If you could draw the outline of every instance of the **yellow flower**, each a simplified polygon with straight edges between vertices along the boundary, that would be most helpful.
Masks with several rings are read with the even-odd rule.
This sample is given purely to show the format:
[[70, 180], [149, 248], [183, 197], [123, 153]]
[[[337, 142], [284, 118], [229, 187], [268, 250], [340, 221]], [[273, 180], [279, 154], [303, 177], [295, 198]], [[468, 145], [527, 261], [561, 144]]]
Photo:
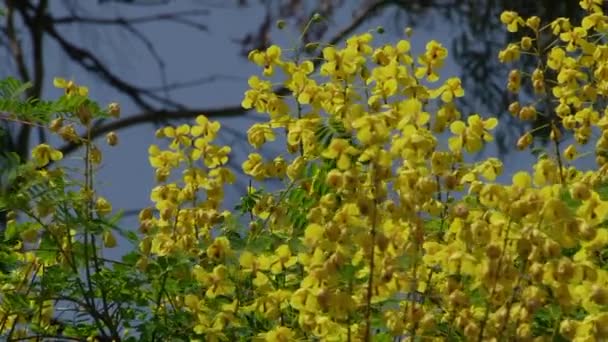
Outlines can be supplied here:
[[582, 27], [575, 27], [573, 30], [567, 31], [560, 34], [560, 39], [564, 42], [568, 43], [566, 50], [569, 51], [574, 51], [576, 46], [580, 46], [584, 43], [584, 39], [587, 35], [587, 30]]
[[192, 140], [189, 135], [190, 131], [190, 125], [184, 124], [176, 128], [172, 127], [164, 127], [163, 132], [164, 136], [169, 138], [173, 138], [173, 139], [169, 146], [172, 149], [177, 149], [181, 146], [188, 147], [192, 144]]
[[573, 160], [577, 157], [578, 153], [575, 146], [572, 144], [568, 145], [564, 151], [564, 157], [568, 160]]
[[191, 137], [199, 138], [195, 140], [200, 144], [207, 143], [215, 139], [220, 129], [221, 125], [218, 121], [210, 121], [205, 115], [201, 115], [196, 118], [196, 125], [192, 126], [190, 130]]
[[295, 340], [295, 334], [289, 327], [279, 326], [264, 334], [265, 342], [290, 342]]
[[274, 65], [279, 65], [282, 63], [280, 59], [282, 52], [280, 47], [276, 45], [271, 45], [267, 50], [263, 52], [256, 50], [249, 53], [248, 58], [256, 64], [265, 68], [263, 72], [264, 76], [272, 76], [274, 73]]
[[552, 69], [557, 71], [557, 70], [561, 69], [562, 64], [565, 57], [566, 57], [566, 53], [562, 48], [558, 47], [553, 47], [549, 53], [547, 60], [547, 66]]
[[207, 248], [206, 253], [208, 257], [212, 260], [222, 260], [228, 256], [232, 254], [231, 245], [230, 247], [230, 242], [225, 236], [221, 236], [216, 238], [212, 244]]
[[488, 142], [493, 140], [493, 136], [487, 131], [495, 128], [498, 122], [496, 118], [490, 118], [483, 121], [477, 113], [468, 117], [467, 121], [468, 127], [464, 122], [457, 120], [450, 125], [451, 132], [457, 136], [450, 137], [448, 141], [450, 149], [457, 154], [463, 147], [470, 153], [479, 151], [482, 147], [483, 141]]
[[348, 170], [351, 166], [351, 157], [355, 155], [359, 152], [355, 147], [351, 146], [348, 140], [339, 138], [334, 138], [329, 145], [325, 151], [323, 151], [321, 155], [325, 158], [337, 160], [337, 167], [341, 170]]
[[511, 43], [504, 49], [499, 52], [499, 60], [503, 63], [507, 63], [515, 61], [519, 59], [520, 55], [520, 48], [518, 44]]
[[51, 160], [54, 161], [62, 160], [63, 156], [62, 152], [53, 148], [47, 144], [40, 144], [33, 149], [31, 154], [35, 164], [38, 167], [43, 167], [47, 165]]
[[102, 197], [98, 197], [96, 201], [95, 206], [96, 211], [99, 216], [105, 216], [112, 212], [112, 207], [110, 203], [106, 199]]
[[369, 45], [373, 38], [372, 33], [365, 33], [358, 36], [349, 37], [346, 42], [347, 48], [355, 50], [358, 53], [365, 55], [369, 55], [373, 52], [373, 48]]
[[267, 141], [275, 141], [275, 135], [272, 129], [269, 124], [255, 123], [257, 124], [252, 125], [247, 132], [248, 138], [249, 143], [256, 148], [258, 148]]
[[104, 246], [107, 248], [112, 248], [116, 247], [117, 243], [116, 239], [112, 232], [110, 231], [104, 231], [102, 235]]
[[84, 97], [88, 95], [88, 88], [83, 86], [77, 86], [72, 80], [68, 81], [62, 78], [56, 77], [53, 80], [53, 84], [56, 88], [65, 89], [65, 93], [67, 96], [71, 96], [75, 94]]
[[321, 75], [334, 77], [344, 79], [352, 75], [357, 71], [358, 65], [361, 61], [357, 52], [358, 51], [352, 49], [338, 50], [334, 47], [330, 46], [323, 49], [323, 57], [325, 61], [320, 70]]
[[267, 105], [267, 100], [272, 89], [272, 84], [268, 81], [260, 80], [260, 78], [256, 76], [251, 76], [248, 80], [248, 84], [252, 89], [246, 91], [245, 96], [241, 103], [241, 106], [246, 109], [249, 109], [255, 107], [256, 111], [261, 112], [265, 112]]
[[200, 265], [196, 265], [193, 270], [193, 274], [199, 282], [207, 287], [206, 298], [213, 299], [219, 296], [227, 296], [232, 294], [235, 288], [228, 278], [228, 268], [224, 265], [219, 265], [213, 268], [212, 273], [207, 273]]
[[275, 253], [272, 257], [272, 260], [270, 269], [273, 274], [278, 274], [284, 272], [288, 268], [296, 264], [298, 258], [294, 256], [291, 253], [289, 246], [284, 244], [280, 246], [276, 249]]
[[243, 171], [247, 174], [253, 176], [255, 179], [260, 180], [267, 176], [267, 170], [261, 155], [257, 153], [253, 153], [248, 156], [248, 158], [242, 165]]
[[518, 30], [518, 26], [524, 26], [525, 24], [524, 20], [515, 12], [511, 11], [503, 11], [500, 16], [500, 20], [503, 24], [507, 25], [507, 30], [510, 32], [517, 32]]
[[440, 43], [434, 40], [432, 40], [426, 44], [426, 50], [424, 54], [418, 58], [418, 62], [421, 66], [415, 70], [415, 76], [420, 79], [426, 77], [429, 82], [434, 82], [438, 80], [439, 76], [437, 73], [438, 69], [442, 67], [444, 62], [448, 55], [447, 49], [443, 47]]
[[357, 138], [365, 145], [370, 145], [376, 143], [381, 143], [388, 139], [389, 135], [389, 130], [384, 119], [380, 116], [372, 116], [368, 115], [360, 118], [356, 120], [352, 123], [353, 128], [357, 129]]
[[593, 12], [601, 14], [602, 12], [602, 8], [603, 0], [582, 0], [578, 2], [581, 8], [588, 11], [589, 12]]
[[460, 78], [452, 77], [447, 80], [444, 85], [443, 85], [430, 93], [431, 98], [436, 98], [441, 96], [442, 101], [447, 103], [452, 102], [454, 98], [463, 97], [464, 95], [464, 90], [462, 87]]

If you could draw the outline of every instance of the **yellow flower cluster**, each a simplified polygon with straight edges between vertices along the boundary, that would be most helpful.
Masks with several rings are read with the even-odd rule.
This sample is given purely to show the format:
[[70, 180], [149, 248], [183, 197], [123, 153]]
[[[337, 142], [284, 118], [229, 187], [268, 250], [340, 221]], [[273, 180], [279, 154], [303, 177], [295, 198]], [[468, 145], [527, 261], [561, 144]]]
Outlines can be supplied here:
[[[250, 337], [270, 341], [318, 339], [325, 341], [370, 341], [378, 329], [385, 335], [442, 341], [462, 338], [469, 341], [540, 340], [559, 335], [567, 340], [588, 341], [608, 339], [608, 275], [606, 268], [608, 201], [596, 191], [604, 181], [608, 135], [601, 133], [596, 150], [600, 170], [583, 172], [565, 163], [579, 155], [573, 146], [561, 152], [562, 129], [573, 133], [579, 145], [592, 140], [593, 127], [606, 132], [608, 112], [597, 112], [608, 87], [607, 53], [598, 36], [605, 33], [607, 19], [596, 2], [582, 1], [581, 6], [590, 12], [580, 28], [561, 18], [542, 27], [538, 17], [524, 18], [513, 12], [502, 13], [501, 20], [511, 33], [526, 29], [534, 34], [500, 52], [502, 62], [513, 62], [523, 53], [549, 57], [529, 74], [515, 69], [509, 76], [508, 90], [517, 93], [528, 78], [541, 101], [524, 106], [514, 102], [508, 110], [523, 120], [532, 120], [538, 115], [552, 115], [551, 138], [558, 153], [541, 157], [531, 172], [514, 173], [511, 185], [494, 183], [504, 166], [495, 157], [472, 164], [464, 162], [464, 154], [479, 152], [491, 138], [498, 119], [474, 114], [463, 120], [454, 101], [465, 94], [459, 79], [454, 77], [433, 88], [448, 51], [437, 41], [428, 42], [424, 53], [415, 58], [407, 40], [374, 48], [370, 32], [350, 38], [344, 48], [325, 47], [319, 73], [315, 75], [312, 60], [285, 61], [280, 46], [250, 53], [250, 58], [264, 69], [264, 76], [274, 76], [281, 69], [296, 108], [290, 111], [289, 98], [274, 94], [271, 82], [252, 76], [242, 105], [268, 115], [268, 122], [254, 124], [248, 132], [249, 143], [257, 150], [285, 130], [287, 154], [268, 162], [258, 153], [249, 154], [242, 171], [259, 181], [289, 175], [288, 188], [282, 192], [253, 197], [247, 243], [239, 249], [232, 245], [225, 227], [210, 235], [218, 216], [219, 190], [226, 181], [217, 179], [219, 172], [194, 166], [198, 156], [209, 153], [223, 165], [216, 149], [191, 141], [201, 134], [186, 125], [163, 130], [163, 135], [173, 139], [170, 152], [151, 148], [151, 161], [164, 181], [169, 171], [186, 161], [187, 168], [181, 187], [174, 183], [159, 185], [152, 193], [160, 218], [152, 218], [150, 210], [143, 212], [142, 225], [151, 233], [142, 246], [146, 252], [157, 256], [186, 252], [198, 256], [200, 243], [206, 252], [192, 271], [199, 287], [181, 297], [189, 311], [195, 314], [194, 331], [209, 341], [226, 339], [228, 330], [249, 327]], [[305, 207], [304, 226], [293, 220], [295, 209], [286, 198], [297, 189], [302, 194], [299, 205]], [[548, 29], [559, 38], [547, 47], [540, 45], [540, 35]], [[434, 134], [449, 130], [448, 149], [442, 149]], [[534, 142], [530, 131], [517, 142], [522, 150]], [[207, 190], [207, 199], [200, 201], [193, 194], [200, 189]], [[263, 238], [272, 241], [261, 250], [253, 243]]]
[[[396, 339], [441, 341], [543, 341], [547, 340], [608, 341], [608, 200], [606, 192], [608, 161], [608, 111], [604, 108], [608, 94], [608, 50], [604, 43], [608, 27], [608, 17], [603, 15], [601, 1], [587, 0], [579, 2], [586, 14], [579, 27], [564, 17], [545, 24], [537, 17], [523, 18], [510, 10], [499, 17], [509, 32], [521, 32], [521, 41], [507, 45], [497, 57], [507, 64], [527, 55], [538, 58], [532, 70], [512, 69], [505, 89], [517, 95], [521, 89], [532, 89], [535, 100], [524, 105], [514, 101], [506, 109], [523, 122], [546, 118], [551, 151], [541, 155], [531, 169], [515, 172], [507, 185], [495, 181], [503, 173], [503, 163], [496, 157], [469, 163], [467, 156], [483, 150], [499, 120], [474, 113], [463, 119], [455, 101], [466, 94], [458, 77], [439, 80], [448, 51], [438, 41], [430, 41], [420, 55], [414, 55], [407, 39], [375, 48], [371, 32], [349, 37], [344, 47], [327, 46], [322, 49], [320, 67], [299, 55], [288, 61], [278, 45], [248, 55], [272, 81], [252, 75], [242, 105], [266, 117], [247, 131], [247, 142], [258, 151], [269, 142], [284, 143], [286, 153], [269, 157], [253, 151], [241, 167], [259, 186], [270, 180], [283, 182], [285, 188], [271, 193], [251, 182], [237, 209], [242, 217], [223, 210], [224, 185], [235, 182], [235, 176], [227, 167], [231, 147], [214, 145], [221, 126], [202, 115], [194, 123], [158, 129], [156, 137], [168, 140], [166, 150], [153, 144], [148, 153], [158, 183], [151, 191], [152, 206], [141, 211], [138, 269], [154, 281], [151, 287], [159, 291], [150, 306], [157, 323], [174, 321], [173, 333], [200, 341], [220, 341], [238, 338], [260, 341], [364, 341]], [[33, 150], [34, 161], [40, 168], [62, 155], [46, 144]], [[571, 162], [584, 153], [595, 153], [598, 170], [578, 171]], [[100, 219], [113, 211], [110, 203], [99, 197], [90, 205]], [[526, 132], [516, 143], [521, 151], [534, 144], [536, 130]], [[282, 74], [285, 92], [278, 94], [272, 87]], [[22, 239], [35, 240], [37, 229], [22, 233]], [[79, 91], [76, 85], [60, 83], [71, 94]], [[117, 242], [104, 233], [103, 242], [110, 248]], [[575, 144], [561, 146], [566, 136], [573, 136]], [[441, 144], [436, 135], [444, 133], [448, 144]], [[590, 142], [596, 144], [592, 152], [584, 152]], [[38, 212], [50, 212], [41, 201]]]

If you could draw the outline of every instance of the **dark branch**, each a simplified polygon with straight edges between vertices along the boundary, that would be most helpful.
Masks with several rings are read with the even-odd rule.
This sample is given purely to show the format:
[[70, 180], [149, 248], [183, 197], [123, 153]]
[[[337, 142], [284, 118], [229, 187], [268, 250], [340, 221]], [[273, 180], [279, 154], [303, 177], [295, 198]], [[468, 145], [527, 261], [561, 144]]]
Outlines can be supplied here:
[[[93, 129], [91, 133], [91, 138], [96, 138], [108, 132], [115, 131], [140, 124], [161, 122], [164, 120], [179, 120], [190, 119], [202, 114], [210, 118], [238, 116], [242, 115], [245, 111], [241, 106], [229, 107], [215, 109], [192, 109], [171, 111], [167, 110], [149, 111], [123, 118], [115, 121], [111, 121], [104, 125], [101, 125]], [[71, 144], [67, 144], [60, 149], [65, 154], [72, 152], [78, 148], [78, 145]]]
[[130, 18], [122, 18], [124, 17], [112, 18], [87, 17], [76, 15], [53, 18], [52, 21], [56, 24], [60, 25], [65, 24], [80, 24], [103, 25], [130, 25], [141, 24], [159, 21], [170, 21], [186, 25], [202, 31], [208, 31], [208, 27], [206, 25], [187, 19], [187, 17], [198, 17], [208, 15], [210, 11], [203, 9], [196, 9], [188, 11], [183, 11], [146, 16]]

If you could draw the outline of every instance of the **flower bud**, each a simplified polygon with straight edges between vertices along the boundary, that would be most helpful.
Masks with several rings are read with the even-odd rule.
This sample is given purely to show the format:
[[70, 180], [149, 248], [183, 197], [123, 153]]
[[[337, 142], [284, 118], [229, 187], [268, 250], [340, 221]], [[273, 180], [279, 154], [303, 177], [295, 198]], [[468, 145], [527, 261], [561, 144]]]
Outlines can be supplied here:
[[82, 105], [77, 109], [76, 114], [82, 124], [83, 125], [87, 126], [90, 122], [92, 118], [92, 114], [89, 108], [85, 105]]
[[527, 50], [531, 49], [532, 45], [532, 38], [526, 36], [522, 38], [520, 43], [521, 47], [523, 50]]
[[339, 170], [333, 169], [327, 175], [327, 180], [326, 180], [328, 185], [333, 188], [339, 188], [343, 186], [343, 176], [341, 172]]
[[500, 257], [501, 253], [502, 252], [500, 247], [495, 244], [491, 244], [486, 247], [486, 255], [491, 259], [497, 259]]
[[534, 80], [533, 83], [533, 87], [535, 92], [541, 94], [539, 93], [544, 93], [545, 89], [545, 84], [543, 80]]
[[63, 125], [63, 118], [60, 117], [55, 119], [50, 123], [49, 128], [51, 131], [56, 133], [60, 130]]
[[103, 242], [105, 247], [108, 248], [112, 248], [116, 247], [117, 243], [116, 239], [112, 233], [111, 231], [104, 231], [103, 234]]
[[118, 137], [116, 133], [114, 132], [109, 132], [106, 136], [106, 141], [109, 146], [114, 146], [118, 144]]
[[276, 23], [276, 27], [280, 30], [284, 29], [286, 25], [286, 22], [283, 20], [278, 20]]
[[139, 220], [142, 221], [149, 220], [153, 218], [153, 210], [151, 207], [147, 207], [143, 209], [142, 209], [139, 214]]
[[67, 142], [78, 143], [80, 142], [80, 138], [77, 133], [73, 125], [69, 124], [71, 125], [64, 126], [59, 129], [58, 133], [62, 139], [66, 141]]
[[410, 38], [411, 38], [413, 34], [413, 30], [412, 27], [406, 27], [404, 31], [407, 37]]
[[577, 152], [576, 147], [572, 144], [568, 145], [564, 151], [564, 157], [568, 160], [574, 160], [578, 153]]
[[514, 101], [516, 102], [513, 102], [509, 105], [508, 110], [513, 116], [517, 115], [521, 109], [521, 107], [518, 101]]
[[586, 184], [581, 182], [577, 182], [572, 185], [570, 189], [570, 193], [572, 197], [573, 198], [577, 200], [584, 200], [588, 199], [591, 195], [590, 189], [589, 188]]
[[600, 285], [596, 284], [595, 283], [592, 287], [591, 296], [591, 300], [600, 305], [608, 305], [608, 290]]
[[310, 42], [305, 45], [304, 48], [307, 53], [313, 53], [319, 47], [319, 43], [317, 42]]
[[532, 106], [523, 106], [519, 112], [519, 118], [522, 120], [527, 121], [531, 121], [535, 119], [536, 119], [536, 109]]
[[152, 220], [145, 220], [140, 222], [139, 231], [144, 234], [147, 234], [152, 229], [153, 225], [153, 224]]
[[529, 17], [526, 21], [526, 26], [527, 26], [533, 30], [538, 30], [541, 20], [538, 16], [531, 16], [533, 17]]
[[89, 157], [92, 164], [97, 165], [98, 165], [101, 163], [102, 159], [102, 155], [101, 151], [97, 146], [93, 145], [92, 144], [90, 151]]
[[550, 139], [554, 141], [558, 141], [561, 140], [562, 136], [561, 130], [556, 126], [554, 125], [552, 125], [550, 135]]
[[120, 117], [120, 105], [117, 103], [113, 102], [108, 105], [108, 112], [110, 115], [111, 116], [117, 119]]
[[533, 140], [533, 135], [528, 132], [527, 132], [519, 138], [516, 145], [519, 150], [523, 150], [525, 149], [532, 144]]
[[469, 213], [469, 211], [466, 204], [464, 203], [459, 203], [455, 205], [453, 209], [453, 215], [458, 218], [463, 218], [463, 219], [467, 217]]
[[104, 198], [103, 197], [99, 197], [96, 201], [95, 206], [96, 211], [99, 216], [104, 216], [108, 214], [112, 211], [112, 207], [110, 203]]
[[579, 324], [577, 321], [569, 319], [568, 319], [561, 321], [559, 329], [559, 333], [564, 336], [569, 340], [573, 340], [575, 338], [577, 329]]

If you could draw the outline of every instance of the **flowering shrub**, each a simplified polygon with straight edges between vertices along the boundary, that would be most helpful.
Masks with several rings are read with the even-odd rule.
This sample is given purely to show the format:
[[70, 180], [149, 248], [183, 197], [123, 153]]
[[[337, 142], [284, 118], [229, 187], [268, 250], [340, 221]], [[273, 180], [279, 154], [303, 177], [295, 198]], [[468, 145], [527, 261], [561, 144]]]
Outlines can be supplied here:
[[[577, 27], [564, 17], [545, 24], [537, 17], [523, 18], [511, 11], [500, 16], [508, 31], [521, 33], [520, 42], [509, 44], [498, 56], [502, 62], [512, 64], [523, 58], [535, 58], [535, 70], [511, 70], [506, 89], [517, 94], [522, 86], [531, 86], [536, 98], [510, 104], [508, 111], [524, 121], [545, 115], [550, 129], [549, 150], [540, 155], [532, 171], [516, 171], [509, 185], [495, 182], [504, 167], [498, 158], [467, 162], [491, 140], [498, 119], [476, 113], [463, 118], [454, 101], [465, 95], [458, 77], [438, 83], [447, 51], [438, 41], [430, 41], [421, 55], [415, 57], [406, 38], [393, 45], [374, 47], [371, 32], [349, 37], [344, 48], [323, 46], [321, 60], [303, 60], [297, 47], [291, 60], [279, 46], [252, 52], [249, 58], [263, 69], [264, 78], [252, 76], [242, 106], [268, 116], [266, 122], [254, 124], [248, 131], [248, 141], [256, 151], [285, 131], [286, 154], [267, 157], [252, 152], [241, 167], [253, 182], [234, 211], [222, 210], [224, 188], [237, 177], [226, 167], [231, 149], [214, 143], [221, 126], [201, 115], [194, 124], [159, 129], [156, 136], [167, 141], [166, 147], [151, 146], [149, 152], [158, 185], [151, 190], [152, 206], [140, 211], [139, 237], [119, 229], [110, 203], [95, 192], [93, 175], [102, 155], [88, 136], [94, 118], [119, 114], [116, 104], [103, 111], [90, 102], [86, 89], [64, 80], [57, 81], [74, 107], [49, 126], [65, 140], [85, 145], [84, 179], [69, 175], [71, 171], [56, 165], [63, 155], [48, 144], [32, 150], [32, 162], [21, 167], [19, 191], [2, 197], [2, 205], [10, 210], [5, 258], [12, 267], [2, 275], [0, 334], [13, 340], [54, 336], [95, 339], [144, 340], [388, 341], [394, 339], [452, 341], [558, 340], [591, 341], [608, 339], [608, 251], [606, 171], [608, 167], [608, 111], [604, 109], [608, 93], [608, 18], [601, 13], [601, 1], [580, 1], [587, 15]], [[104, 259], [102, 251], [115, 246], [118, 232], [139, 245], [120, 262]], [[595, 153], [598, 169], [582, 172], [571, 163], [583, 153]], [[516, 147], [523, 150], [534, 144], [534, 129], [520, 137]], [[263, 189], [266, 180], [282, 181], [284, 188], [274, 193]], [[274, 92], [280, 72], [285, 92]], [[566, 135], [573, 135], [575, 144], [562, 146]], [[119, 137], [111, 133], [106, 142], [116, 146]], [[84, 135], [77, 135], [73, 123], [84, 126]], [[449, 137], [443, 147], [437, 137], [441, 133]]]

